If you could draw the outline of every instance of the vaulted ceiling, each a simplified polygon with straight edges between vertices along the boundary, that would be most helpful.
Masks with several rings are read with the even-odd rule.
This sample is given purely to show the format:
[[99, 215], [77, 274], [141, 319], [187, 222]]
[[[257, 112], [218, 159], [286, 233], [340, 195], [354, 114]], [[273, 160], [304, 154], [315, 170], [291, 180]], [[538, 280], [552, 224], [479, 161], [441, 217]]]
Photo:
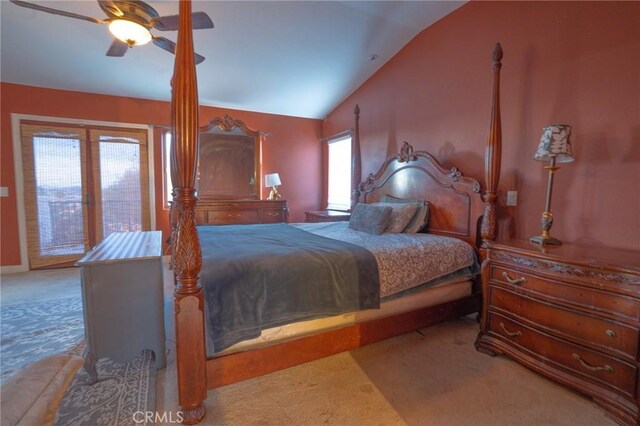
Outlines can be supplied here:
[[[461, 1], [193, 1], [193, 11], [205, 11], [214, 22], [216, 28], [194, 31], [195, 50], [207, 59], [197, 67], [200, 104], [302, 117], [323, 118], [415, 36], [424, 29], [462, 5]], [[124, 57], [106, 57], [105, 53], [113, 40], [107, 26], [26, 9], [4, 0], [0, 0], [1, 38], [0, 78], [4, 82], [84, 92], [116, 95], [158, 100], [170, 100], [170, 80], [173, 68], [173, 55], [150, 44], [131, 48]], [[79, 14], [104, 19], [106, 15], [95, 0], [70, 1], [38, 1], [34, 3]], [[148, 1], [162, 15], [178, 14], [178, 1]], [[151, 32], [175, 41], [177, 32]]]

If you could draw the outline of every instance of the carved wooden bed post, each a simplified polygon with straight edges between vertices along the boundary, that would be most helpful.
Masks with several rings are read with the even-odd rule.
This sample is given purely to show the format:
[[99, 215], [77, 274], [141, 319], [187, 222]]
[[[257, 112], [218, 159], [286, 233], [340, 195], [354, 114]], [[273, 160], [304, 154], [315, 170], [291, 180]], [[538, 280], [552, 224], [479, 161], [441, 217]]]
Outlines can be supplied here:
[[174, 248], [172, 260], [176, 282], [174, 302], [179, 403], [183, 412], [183, 424], [193, 424], [198, 422], [206, 415], [202, 403], [206, 397], [207, 387], [203, 305], [204, 301], [203, 295], [199, 282], [199, 273], [201, 269], [201, 249], [196, 229], [194, 208], [197, 200], [194, 187], [196, 175], [198, 144], [198, 100], [193, 43], [190, 0], [181, 0], [179, 8], [179, 24], [172, 89], [172, 120], [173, 142], [171, 150], [171, 176], [174, 189], [173, 196], [176, 223]]
[[354, 131], [352, 137], [352, 175], [351, 186], [352, 190], [351, 201], [351, 209], [353, 209], [358, 202], [360, 195], [360, 184], [362, 180], [361, 171], [361, 160], [359, 134], [359, 117], [360, 111], [359, 106], [357, 103], [354, 109]]
[[500, 77], [501, 63], [503, 52], [500, 43], [497, 43], [493, 52], [493, 68], [494, 72], [493, 81], [493, 94], [490, 126], [485, 155], [485, 174], [486, 188], [484, 196], [485, 208], [481, 226], [481, 236], [484, 243], [496, 239], [496, 211], [497, 191], [499, 182], [501, 165], [501, 127], [500, 104]]

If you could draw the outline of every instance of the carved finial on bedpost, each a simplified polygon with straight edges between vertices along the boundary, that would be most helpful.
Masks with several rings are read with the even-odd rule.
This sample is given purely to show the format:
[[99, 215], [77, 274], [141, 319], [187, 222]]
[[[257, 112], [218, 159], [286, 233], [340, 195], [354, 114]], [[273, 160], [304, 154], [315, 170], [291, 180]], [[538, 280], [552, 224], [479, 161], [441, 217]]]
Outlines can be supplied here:
[[206, 351], [204, 341], [204, 298], [199, 282], [199, 275], [201, 268], [201, 250], [195, 220], [195, 207], [197, 200], [195, 193], [196, 166], [198, 150], [198, 100], [192, 30], [191, 0], [179, 1], [178, 33], [175, 59], [171, 108], [173, 128], [171, 156], [171, 169], [175, 221], [173, 263], [176, 286], [174, 294], [175, 333], [178, 387], [178, 398], [182, 411], [184, 424], [196, 424], [205, 416], [205, 409], [202, 403], [206, 397], [207, 388], [206, 375]]
[[500, 68], [502, 64], [501, 63], [502, 57], [503, 59], [503, 51], [500, 43], [496, 43], [495, 47], [494, 48], [492, 56], [494, 69], [497, 68], [495, 67]]
[[360, 109], [358, 104], [356, 104], [354, 110], [354, 132], [352, 138], [352, 177], [351, 186], [352, 190], [351, 199], [351, 209], [352, 211], [358, 202], [360, 197], [361, 167], [359, 132], [359, 119]]
[[398, 161], [401, 162], [408, 162], [417, 160], [417, 155], [414, 154], [414, 150], [412, 146], [408, 142], [404, 141], [399, 153], [399, 157]]
[[494, 74], [493, 79], [493, 94], [490, 126], [485, 155], [485, 172], [486, 190], [484, 195], [485, 209], [481, 226], [481, 234], [483, 242], [494, 240], [496, 237], [496, 211], [497, 191], [499, 182], [501, 165], [501, 146], [502, 142], [501, 133], [500, 100], [500, 79], [501, 61], [503, 56], [503, 52], [500, 43], [497, 43], [494, 49], [492, 57]]

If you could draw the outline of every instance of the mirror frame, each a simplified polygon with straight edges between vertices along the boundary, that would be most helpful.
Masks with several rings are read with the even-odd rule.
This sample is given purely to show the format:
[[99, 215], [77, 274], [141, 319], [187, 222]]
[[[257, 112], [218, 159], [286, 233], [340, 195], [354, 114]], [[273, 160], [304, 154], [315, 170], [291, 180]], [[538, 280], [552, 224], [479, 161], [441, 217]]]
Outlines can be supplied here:
[[[258, 200], [262, 199], [262, 186], [263, 182], [262, 175], [262, 143], [270, 133], [252, 129], [247, 126], [243, 121], [234, 119], [226, 113], [224, 117], [215, 117], [204, 126], [199, 128], [199, 138], [198, 157], [200, 156], [200, 134], [205, 133], [209, 133], [217, 127], [221, 131], [213, 132], [222, 134], [232, 132], [238, 128], [244, 135], [254, 138], [254, 169], [255, 189], [254, 193], [250, 196], [234, 194], [206, 195], [202, 196], [198, 194], [200, 200], [214, 200], [218, 201], [223, 200]], [[198, 185], [200, 178], [200, 158], [198, 158], [198, 165], [197, 181], [196, 185]]]

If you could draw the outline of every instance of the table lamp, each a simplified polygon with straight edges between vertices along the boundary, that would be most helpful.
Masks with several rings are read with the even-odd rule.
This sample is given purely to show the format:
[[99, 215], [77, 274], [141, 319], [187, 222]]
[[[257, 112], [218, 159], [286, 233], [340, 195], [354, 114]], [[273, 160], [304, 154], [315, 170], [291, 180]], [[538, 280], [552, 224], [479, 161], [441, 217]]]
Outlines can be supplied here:
[[534, 156], [534, 160], [541, 161], [549, 161], [549, 165], [545, 166], [549, 173], [546, 199], [545, 210], [542, 214], [541, 223], [542, 231], [541, 235], [530, 238], [530, 242], [535, 244], [546, 245], [560, 245], [563, 243], [556, 238], [550, 236], [549, 231], [553, 222], [552, 214], [550, 209], [554, 174], [559, 168], [556, 164], [568, 163], [575, 161], [572, 152], [572, 147], [569, 138], [571, 131], [571, 126], [565, 125], [551, 125], [544, 128], [541, 139], [536, 152]]
[[265, 186], [272, 188], [269, 196], [266, 200], [277, 200], [281, 198], [281, 196], [277, 190], [277, 186], [281, 185], [281, 181], [278, 173], [265, 174]]

